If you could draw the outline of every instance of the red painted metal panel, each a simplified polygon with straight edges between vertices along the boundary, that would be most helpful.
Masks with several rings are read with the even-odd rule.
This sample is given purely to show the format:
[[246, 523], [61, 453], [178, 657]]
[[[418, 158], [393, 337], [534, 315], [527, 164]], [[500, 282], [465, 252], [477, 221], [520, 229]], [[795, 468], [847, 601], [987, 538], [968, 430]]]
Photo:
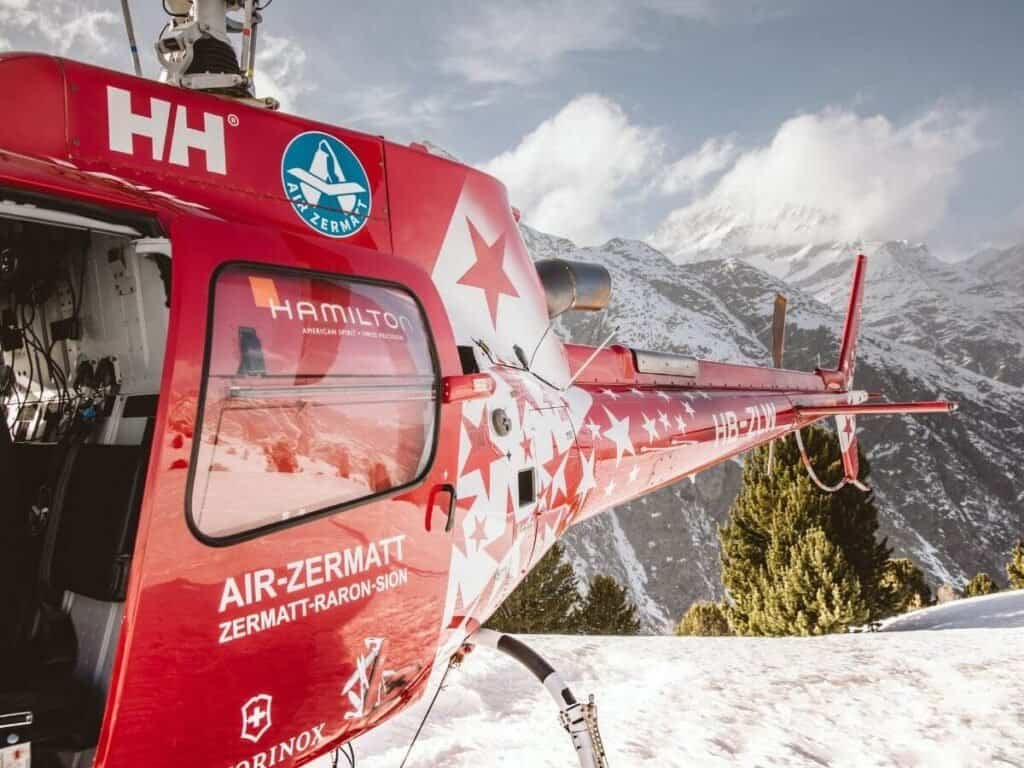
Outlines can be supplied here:
[[65, 95], [63, 66], [60, 60], [44, 56], [20, 54], [0, 55], [0, 92], [5, 105], [0, 123], [0, 150], [34, 156], [62, 159], [67, 157]]

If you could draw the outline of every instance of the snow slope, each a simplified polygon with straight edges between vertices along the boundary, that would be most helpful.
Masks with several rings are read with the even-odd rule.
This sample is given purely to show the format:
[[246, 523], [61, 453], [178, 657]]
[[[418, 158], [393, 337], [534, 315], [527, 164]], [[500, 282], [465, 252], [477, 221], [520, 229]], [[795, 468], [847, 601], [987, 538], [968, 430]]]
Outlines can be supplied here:
[[[1024, 590], [985, 598], [959, 601], [905, 616], [888, 627], [912, 631], [841, 635], [819, 638], [533, 637], [526, 640], [548, 657], [580, 695], [595, 694], [611, 766], [807, 766], [812, 768], [854, 766], [1024, 766]], [[550, 766], [576, 766], [570, 743], [559, 727], [554, 703], [525, 670], [498, 653], [479, 648], [452, 674], [409, 760], [408, 766]], [[424, 708], [423, 702], [413, 711], [358, 740], [356, 747], [359, 768], [398, 767]]]

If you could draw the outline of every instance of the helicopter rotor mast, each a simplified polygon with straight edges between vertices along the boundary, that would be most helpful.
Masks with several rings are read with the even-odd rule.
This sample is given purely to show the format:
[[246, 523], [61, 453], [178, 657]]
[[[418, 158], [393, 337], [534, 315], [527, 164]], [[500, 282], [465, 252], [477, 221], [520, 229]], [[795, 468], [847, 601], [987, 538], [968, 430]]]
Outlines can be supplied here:
[[[252, 0], [169, 0], [165, 7], [173, 20], [161, 34], [156, 44], [156, 51], [168, 83], [184, 88], [207, 92], [240, 100], [255, 106], [277, 109], [280, 105], [272, 98], [255, 98], [253, 77], [256, 55], [256, 34], [262, 19], [261, 8]], [[241, 60], [230, 40], [231, 33], [242, 35]], [[240, 11], [243, 15], [241, 22], [228, 14]]]

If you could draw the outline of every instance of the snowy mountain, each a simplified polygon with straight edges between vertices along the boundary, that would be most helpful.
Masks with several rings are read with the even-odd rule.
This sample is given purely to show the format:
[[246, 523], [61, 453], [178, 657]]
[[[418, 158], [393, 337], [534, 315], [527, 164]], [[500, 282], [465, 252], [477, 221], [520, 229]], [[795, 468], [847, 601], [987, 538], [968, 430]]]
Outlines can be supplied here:
[[[562, 674], [578, 697], [594, 693], [610, 765], [638, 767], [791, 766], [795, 768], [886, 766], [946, 766], [958, 768], [1017, 765], [1024, 749], [1020, 704], [1024, 691], [1024, 657], [1016, 651], [1024, 640], [1024, 590], [950, 603], [909, 614], [884, 632], [808, 638], [526, 637]], [[558, 724], [554, 702], [530, 674], [505, 655], [479, 647], [449, 677], [410, 756], [408, 766], [521, 766], [561, 768], [577, 765], [569, 740]], [[400, 763], [426, 710], [426, 700], [354, 743], [360, 768], [386, 768]], [[428, 689], [432, 694], [438, 683], [436, 675]]]
[[[853, 258], [862, 251], [870, 256], [871, 295], [865, 305], [865, 317], [875, 331], [935, 353], [981, 374], [1019, 386], [1024, 385], [1024, 245], [1004, 250], [989, 249], [960, 264], [944, 263], [933, 256], [925, 245], [899, 241], [877, 242], [826, 242], [813, 237], [834, 228], [831, 219], [822, 211], [789, 205], [764, 218], [725, 207], [684, 209], [671, 215], [651, 239], [670, 259], [683, 264], [711, 259], [734, 258], [755, 266], [832, 307], [841, 307], [848, 290]], [[815, 245], [753, 246], [755, 242], [820, 243]]]
[[[772, 299], [777, 291], [790, 297], [785, 364], [805, 370], [835, 361], [854, 255], [861, 249], [870, 256], [857, 379], [857, 386], [897, 400], [945, 397], [961, 402], [955, 417], [879, 417], [861, 420], [861, 432], [882, 517], [882, 530], [898, 553], [917, 560], [935, 583], [960, 582], [980, 569], [1000, 575], [1012, 539], [1024, 532], [1024, 492], [1017, 477], [1024, 460], [1024, 298], [1021, 281], [1005, 277], [1020, 269], [1020, 253], [991, 251], [958, 266], [939, 263], [924, 247], [895, 242], [736, 250], [727, 258], [676, 263], [646, 243], [614, 240], [595, 248], [577, 248], [569, 241], [522, 228], [533, 258], [561, 257], [601, 263], [611, 271], [614, 295], [606, 317], [584, 313], [568, 318], [562, 335], [582, 343], [596, 343], [618, 324], [618, 341], [634, 346], [731, 361], [766, 364]], [[597, 518], [570, 532], [567, 542], [577, 568], [586, 576], [598, 569], [628, 583], [648, 627], [659, 631], [678, 619], [692, 600], [721, 597], [717, 531], [739, 486], [740, 466], [731, 462]]]

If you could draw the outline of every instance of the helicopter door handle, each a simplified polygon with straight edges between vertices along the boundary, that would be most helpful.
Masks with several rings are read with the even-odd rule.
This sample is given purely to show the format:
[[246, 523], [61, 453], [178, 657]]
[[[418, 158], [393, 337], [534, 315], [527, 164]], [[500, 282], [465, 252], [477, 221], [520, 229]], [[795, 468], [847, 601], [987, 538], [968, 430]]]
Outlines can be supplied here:
[[454, 527], [455, 515], [455, 505], [457, 498], [456, 491], [453, 485], [447, 483], [434, 486], [431, 490], [428, 501], [425, 519], [425, 526], [427, 531], [430, 532], [432, 527], [432, 518], [436, 504], [445, 504], [438, 498], [443, 494], [447, 496], [447, 505], [445, 509], [447, 518], [444, 530], [446, 533], [451, 531]]

